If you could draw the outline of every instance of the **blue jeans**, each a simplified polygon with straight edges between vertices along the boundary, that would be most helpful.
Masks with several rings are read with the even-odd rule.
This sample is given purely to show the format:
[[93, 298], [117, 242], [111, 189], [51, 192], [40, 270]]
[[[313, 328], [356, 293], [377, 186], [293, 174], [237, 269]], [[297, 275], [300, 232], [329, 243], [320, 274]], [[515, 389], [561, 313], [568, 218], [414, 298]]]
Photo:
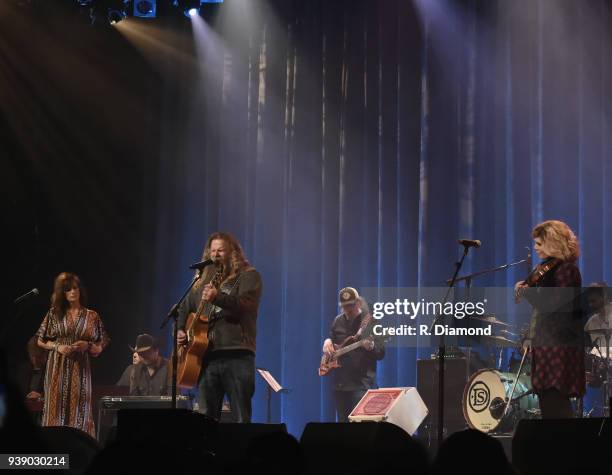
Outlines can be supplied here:
[[250, 422], [252, 413], [251, 400], [255, 391], [255, 356], [251, 354], [236, 356], [218, 356], [209, 361], [204, 363], [205, 365], [200, 376], [199, 387], [199, 399], [200, 411], [211, 418], [220, 419], [224, 396], [227, 394], [231, 408], [233, 422], [245, 423]]

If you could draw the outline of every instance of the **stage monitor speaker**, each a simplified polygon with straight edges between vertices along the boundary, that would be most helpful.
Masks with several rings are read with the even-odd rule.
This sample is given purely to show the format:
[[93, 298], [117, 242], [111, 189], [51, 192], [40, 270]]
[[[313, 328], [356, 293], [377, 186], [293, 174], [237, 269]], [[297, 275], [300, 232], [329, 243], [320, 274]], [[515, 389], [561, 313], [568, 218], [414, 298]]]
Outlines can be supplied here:
[[47, 453], [53, 453], [58, 454], [62, 453], [69, 454], [69, 461], [70, 471], [84, 471], [95, 457], [100, 450], [100, 447], [97, 441], [87, 433], [73, 427], [61, 426], [46, 426], [39, 429], [47, 447]]
[[215, 459], [213, 448], [218, 423], [202, 414], [186, 409], [173, 409], [159, 408], [133, 409], [120, 409], [117, 414], [116, 439], [109, 441], [105, 448], [91, 464], [88, 473], [95, 475], [146, 473], [201, 473], [203, 467], [214, 467]]
[[302, 453], [306, 461], [306, 473], [310, 474], [333, 473], [337, 474], [352, 473], [378, 473], [389, 470], [394, 471], [397, 466], [404, 470], [409, 466], [412, 474], [425, 473], [428, 464], [425, 449], [401, 428], [393, 424], [385, 422], [365, 422], [361, 423], [308, 423], [302, 434], [300, 442]]
[[428, 414], [428, 410], [415, 387], [401, 387], [399, 388], [385, 388], [369, 390], [355, 407], [349, 416], [349, 421], [354, 422], [370, 421], [375, 422], [389, 422], [405, 430], [409, 435], [413, 435]]
[[[186, 409], [122, 409], [118, 411], [117, 442], [121, 444], [151, 445], [156, 446], [164, 444], [170, 447], [184, 447], [185, 445], [198, 448], [205, 447], [210, 447], [217, 436], [217, 429], [219, 425], [216, 421], [202, 414]], [[181, 434], [180, 438], [173, 436], [173, 434]]]
[[256, 438], [277, 433], [287, 433], [286, 424], [242, 423], [223, 423], [218, 426], [217, 436], [215, 440], [213, 448], [218, 458], [224, 461], [237, 461], [242, 459], [246, 454], [250, 444]]
[[584, 418], [582, 419], [567, 419], [521, 420], [516, 428], [512, 443], [512, 463], [522, 475], [549, 473], [564, 474], [587, 473], [591, 474], [610, 473], [610, 463], [607, 456], [612, 439], [612, 420], [604, 418]]
[[[464, 389], [468, 381], [468, 363], [466, 358], [446, 358], [445, 363], [444, 421], [445, 433], [449, 435], [454, 432], [465, 429], [467, 425], [463, 415], [462, 400]], [[437, 429], [438, 417], [438, 359], [417, 360], [417, 389], [429, 411], [429, 427], [434, 434]]]

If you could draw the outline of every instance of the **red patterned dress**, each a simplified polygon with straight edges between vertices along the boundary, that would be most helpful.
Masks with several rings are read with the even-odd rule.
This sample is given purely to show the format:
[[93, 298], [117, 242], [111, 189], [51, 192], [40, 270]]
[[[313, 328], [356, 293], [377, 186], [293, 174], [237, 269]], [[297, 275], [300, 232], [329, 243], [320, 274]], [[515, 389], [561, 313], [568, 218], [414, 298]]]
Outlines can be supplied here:
[[573, 261], [563, 261], [547, 273], [536, 288], [529, 289], [525, 296], [534, 308], [532, 323], [532, 367], [531, 378], [534, 391], [539, 394], [548, 389], [556, 389], [563, 395], [570, 397], [584, 396], [585, 388], [584, 336], [581, 320], [581, 312], [579, 298], [582, 281], [579, 269]]
[[[42, 426], [69, 426], [82, 430], [95, 438], [95, 430], [92, 411], [92, 384], [91, 379], [90, 356], [88, 352], [80, 353], [74, 353], [68, 356], [62, 355], [56, 351], [50, 351], [46, 366], [44, 390], [45, 395]], [[38, 337], [44, 341], [52, 341], [57, 342], [61, 345], [71, 345], [77, 341], [82, 340], [106, 346], [109, 340], [99, 315], [93, 310], [82, 308], [76, 320], [72, 321], [65, 316], [61, 317], [50, 311], [46, 315], [37, 333]]]

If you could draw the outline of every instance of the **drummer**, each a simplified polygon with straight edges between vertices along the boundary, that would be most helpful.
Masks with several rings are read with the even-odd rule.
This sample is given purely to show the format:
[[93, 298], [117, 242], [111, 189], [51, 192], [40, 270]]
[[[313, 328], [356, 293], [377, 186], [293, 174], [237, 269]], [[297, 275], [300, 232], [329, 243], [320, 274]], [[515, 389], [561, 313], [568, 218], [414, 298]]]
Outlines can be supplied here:
[[[586, 291], [587, 301], [590, 309], [592, 313], [585, 326], [585, 331], [590, 335], [593, 348], [592, 353], [596, 355], [604, 356], [606, 344], [603, 332], [599, 335], [596, 330], [608, 330], [612, 329], [612, 303], [609, 302], [608, 295], [608, 285], [604, 282], [590, 284]], [[610, 348], [610, 353], [612, 356], [612, 348]]]

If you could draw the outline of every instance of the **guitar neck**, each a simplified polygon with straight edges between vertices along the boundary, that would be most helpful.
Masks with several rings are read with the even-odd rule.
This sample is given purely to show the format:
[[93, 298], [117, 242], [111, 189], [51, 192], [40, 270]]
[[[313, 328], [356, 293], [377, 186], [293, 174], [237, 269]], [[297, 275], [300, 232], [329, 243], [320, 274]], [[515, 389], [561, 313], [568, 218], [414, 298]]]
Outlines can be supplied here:
[[[214, 305], [207, 301], [201, 300], [195, 313], [195, 317], [194, 322], [198, 320], [203, 314], [209, 315], [213, 306]], [[218, 271], [213, 277], [210, 282], [215, 288], [219, 288], [219, 283], [222, 276]]]
[[335, 357], [339, 357], [362, 346], [364, 340], [360, 340], [358, 341], [340, 349], [335, 352]]

